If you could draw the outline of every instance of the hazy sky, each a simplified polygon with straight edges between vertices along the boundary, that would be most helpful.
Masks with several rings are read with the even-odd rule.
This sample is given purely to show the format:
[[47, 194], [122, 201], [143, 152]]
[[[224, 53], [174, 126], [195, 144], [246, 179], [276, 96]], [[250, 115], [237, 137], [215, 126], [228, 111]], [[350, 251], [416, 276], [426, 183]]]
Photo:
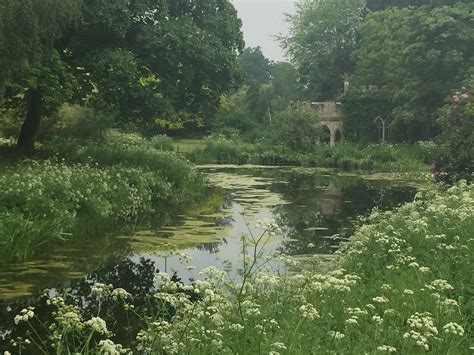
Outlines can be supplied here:
[[279, 44], [272, 36], [280, 34], [286, 35], [288, 31], [288, 24], [284, 21], [286, 13], [294, 14], [294, 4], [295, 0], [232, 0], [235, 6], [243, 23], [243, 29], [246, 47], [253, 47], [260, 46], [265, 56], [270, 59], [276, 61], [284, 60], [284, 53]]

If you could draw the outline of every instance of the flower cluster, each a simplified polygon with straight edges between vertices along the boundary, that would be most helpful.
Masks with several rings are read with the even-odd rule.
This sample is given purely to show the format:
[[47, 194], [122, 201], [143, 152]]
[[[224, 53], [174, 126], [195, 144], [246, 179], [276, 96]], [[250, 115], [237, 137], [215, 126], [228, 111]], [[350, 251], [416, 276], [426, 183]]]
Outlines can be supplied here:
[[35, 314], [34, 313], [34, 307], [29, 307], [25, 309], [22, 309], [19, 314], [15, 316], [14, 321], [17, 325], [21, 322], [25, 322], [33, 318]]

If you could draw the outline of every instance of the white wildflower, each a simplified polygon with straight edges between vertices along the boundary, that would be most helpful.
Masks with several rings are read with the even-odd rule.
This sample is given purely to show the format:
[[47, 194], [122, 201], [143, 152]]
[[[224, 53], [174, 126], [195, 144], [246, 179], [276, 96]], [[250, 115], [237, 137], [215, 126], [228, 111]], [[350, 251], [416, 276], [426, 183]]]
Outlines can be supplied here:
[[112, 293], [113, 300], [117, 300], [119, 299], [124, 300], [131, 299], [132, 297], [132, 295], [122, 288], [117, 288], [113, 290]]
[[424, 285], [429, 289], [435, 291], [442, 291], [453, 290], [454, 288], [453, 286], [449, 284], [446, 280], [440, 279], [438, 279], [433, 281], [428, 285]]
[[110, 284], [96, 283], [91, 289], [91, 293], [96, 295], [100, 297], [104, 297], [108, 295], [111, 291], [113, 288], [114, 287]]
[[101, 340], [99, 343], [100, 351], [102, 354], [113, 355], [117, 355], [129, 352], [129, 350], [128, 349], [124, 349], [121, 344], [116, 344], [112, 341], [109, 339], [105, 339], [107, 340]]
[[25, 309], [22, 309], [19, 314], [14, 317], [14, 321], [17, 326], [20, 322], [25, 321], [25, 322], [34, 317], [34, 307], [29, 307]]
[[300, 312], [302, 312], [304, 318], [309, 318], [307, 319], [313, 320], [319, 318], [319, 315], [316, 309], [310, 304], [305, 304], [307, 305], [303, 305], [299, 308]]
[[383, 296], [378, 296], [371, 299], [373, 300], [373, 301], [377, 303], [386, 303], [390, 301], [385, 297]]
[[455, 308], [459, 307], [459, 305], [457, 301], [452, 299], [447, 298], [441, 301], [441, 306], [446, 309]]
[[449, 334], [453, 334], [458, 336], [462, 336], [464, 335], [464, 331], [463, 327], [458, 324], [454, 322], [449, 322], [451, 323], [447, 323], [443, 328], [444, 333]]
[[382, 345], [382, 346], [377, 347], [377, 350], [383, 352], [387, 352], [391, 353], [393, 352], [397, 352], [397, 349], [391, 346], [386, 345]]
[[85, 322], [85, 324], [89, 326], [96, 332], [100, 334], [106, 335], [110, 332], [108, 332], [106, 321], [99, 317], [92, 317], [90, 320]]
[[349, 325], [357, 325], [358, 323], [358, 321], [356, 317], [352, 317], [354, 318], [350, 318], [345, 321], [346, 324]]
[[374, 315], [372, 318], [372, 319], [375, 323], [379, 324], [379, 325], [383, 323], [383, 318], [377, 315]]
[[419, 271], [422, 273], [427, 273], [431, 272], [430, 268], [428, 267], [423, 266], [419, 268]]

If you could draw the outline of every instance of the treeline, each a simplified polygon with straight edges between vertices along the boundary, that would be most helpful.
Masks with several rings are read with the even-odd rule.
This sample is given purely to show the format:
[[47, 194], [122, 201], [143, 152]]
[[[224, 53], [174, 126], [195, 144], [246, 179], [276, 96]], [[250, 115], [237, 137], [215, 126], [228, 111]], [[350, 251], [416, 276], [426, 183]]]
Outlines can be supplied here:
[[241, 86], [232, 93], [225, 95], [221, 98], [221, 108], [211, 122], [209, 129], [214, 132], [222, 134], [229, 138], [240, 137], [247, 141], [253, 142], [265, 139], [270, 139], [278, 121], [278, 115], [287, 109], [291, 101], [297, 101], [301, 96], [296, 69], [290, 62], [272, 62], [265, 57], [259, 46], [255, 48], [247, 48], [238, 56], [238, 64], [245, 78]]
[[67, 102], [94, 110], [92, 118], [97, 129], [105, 127], [118, 127], [136, 130], [149, 135], [184, 127], [206, 126], [206, 120], [216, 112], [221, 94], [234, 86], [241, 76], [236, 60], [236, 54], [243, 49], [241, 22], [231, 2], [226, 0], [197, 1], [138, 0], [128, 1], [83, 0], [26, 0], [22, 1], [7, 0], [0, 2], [0, 124], [1, 131], [9, 130], [9, 134], [18, 137], [18, 147], [27, 151], [33, 149], [35, 138], [39, 132], [41, 119], [52, 116]]
[[[296, 14], [289, 17], [290, 31], [288, 36], [280, 39], [292, 63], [271, 63], [265, 59], [259, 48], [246, 49], [239, 58], [239, 63], [247, 78], [246, 86], [229, 99], [234, 103], [231, 110], [222, 112], [217, 131], [228, 134], [229, 128], [237, 129], [244, 138], [260, 142], [269, 140], [273, 146], [283, 143], [289, 149], [292, 137], [298, 137], [296, 151], [314, 151], [314, 144], [327, 142], [324, 131], [312, 132], [316, 118], [307, 118], [308, 114], [294, 109], [296, 105], [288, 105], [293, 101], [312, 101], [341, 100], [344, 108], [344, 140], [364, 145], [381, 141], [382, 136], [392, 143], [432, 140], [443, 144], [444, 156], [432, 156], [433, 169], [438, 173], [471, 179], [473, 171], [474, 139], [472, 133], [474, 70], [474, 4], [470, 1], [428, 1], [315, 0], [296, 2]], [[285, 76], [272, 72], [276, 65], [285, 68]], [[349, 83], [349, 90], [344, 90], [345, 83]]]
[[471, 0], [367, 0], [367, 8], [371, 10], [379, 10], [394, 7], [422, 6], [425, 5], [434, 6], [449, 5], [453, 5], [460, 2], [469, 3]]
[[[323, 0], [297, 3], [297, 13], [290, 18], [291, 34], [282, 41], [298, 71], [301, 85], [305, 90], [305, 97], [314, 101], [336, 99], [343, 91], [343, 83], [346, 79], [355, 88], [372, 86], [385, 87], [385, 93], [368, 93], [363, 90], [354, 90], [342, 98], [346, 108], [346, 138], [357, 141], [373, 141], [378, 139], [377, 127], [373, 120], [380, 115], [387, 119], [389, 139], [393, 141], [411, 141], [431, 139], [440, 134], [439, 110], [456, 91], [468, 86], [474, 71], [474, 3], [466, 1], [370, 1]], [[368, 106], [367, 111], [360, 110], [361, 106]]]

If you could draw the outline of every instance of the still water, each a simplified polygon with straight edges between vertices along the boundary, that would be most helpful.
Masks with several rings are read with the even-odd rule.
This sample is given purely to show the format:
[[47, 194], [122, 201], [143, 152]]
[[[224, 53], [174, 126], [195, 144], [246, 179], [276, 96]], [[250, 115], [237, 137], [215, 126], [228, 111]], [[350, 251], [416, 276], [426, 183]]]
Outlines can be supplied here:
[[[292, 255], [319, 254], [332, 254], [340, 242], [348, 239], [353, 231], [353, 222], [358, 216], [365, 215], [374, 207], [385, 211], [413, 198], [417, 190], [406, 182], [370, 179], [355, 175], [338, 175], [333, 172], [311, 169], [225, 166], [201, 166], [200, 170], [207, 175], [212, 188], [209, 195], [183, 215], [163, 217], [166, 211], [158, 218], [158, 222], [122, 235], [112, 234], [101, 237], [81, 238], [54, 245], [39, 257], [17, 264], [0, 267], [0, 308], [6, 307], [9, 302], [27, 298], [46, 288], [62, 288], [76, 285], [84, 280], [101, 279], [100, 274], [115, 275], [114, 287], [119, 283], [126, 289], [133, 288], [141, 273], [156, 270], [174, 272], [183, 280], [198, 278], [198, 270], [211, 265], [221, 267], [224, 260], [231, 262], [235, 268], [240, 262], [241, 235], [262, 232], [255, 228], [256, 220], [275, 219], [284, 231], [285, 238], [272, 238], [264, 249], [269, 253], [276, 250]], [[180, 250], [193, 258], [189, 263], [182, 263], [179, 257], [171, 255], [170, 249]], [[125, 276], [120, 280], [118, 267]]]

